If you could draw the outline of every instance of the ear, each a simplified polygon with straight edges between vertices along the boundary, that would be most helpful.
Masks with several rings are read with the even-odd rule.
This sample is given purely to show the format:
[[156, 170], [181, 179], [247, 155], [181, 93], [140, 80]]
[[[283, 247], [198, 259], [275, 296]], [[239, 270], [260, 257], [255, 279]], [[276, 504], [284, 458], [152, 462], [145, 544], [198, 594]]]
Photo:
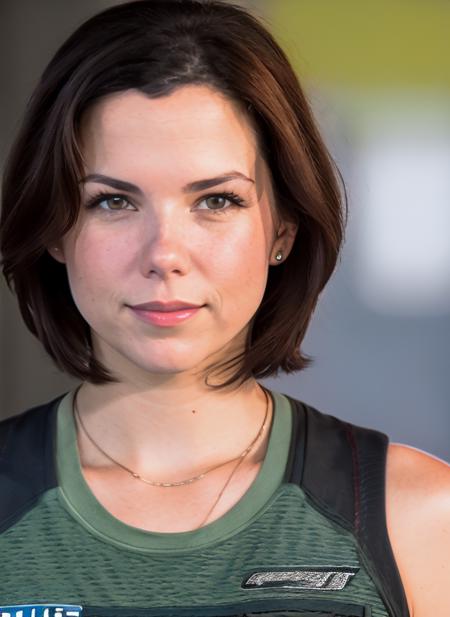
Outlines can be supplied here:
[[[292, 249], [298, 230], [298, 224], [291, 221], [281, 221], [278, 227], [277, 234], [272, 249], [270, 262], [272, 266], [285, 261]], [[279, 260], [275, 259], [275, 255], [280, 251], [283, 257]]]
[[64, 251], [61, 243], [55, 243], [51, 246], [47, 246], [47, 252], [57, 261], [61, 263], [65, 264], [66, 262], [64, 254]]

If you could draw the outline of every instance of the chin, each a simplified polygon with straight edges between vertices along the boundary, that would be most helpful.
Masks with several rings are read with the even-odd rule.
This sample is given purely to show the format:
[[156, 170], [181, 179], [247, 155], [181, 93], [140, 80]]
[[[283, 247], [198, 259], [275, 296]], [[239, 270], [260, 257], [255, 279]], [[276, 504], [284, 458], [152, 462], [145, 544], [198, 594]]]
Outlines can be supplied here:
[[159, 354], [148, 354], [146, 358], [128, 355], [114, 367], [118, 373], [123, 374], [138, 372], [150, 375], [174, 375], [182, 373], [193, 373], [198, 371], [199, 366], [203, 364], [204, 357], [196, 357], [192, 353], [188, 354], [166, 354], [161, 358], [156, 357]]
[[[191, 374], [198, 374], [201, 367], [207, 367], [213, 364], [217, 364], [224, 359], [224, 355], [229, 356], [230, 350], [226, 342], [217, 349], [212, 349], [207, 345], [202, 346], [199, 339], [195, 340], [176, 340], [162, 339], [146, 345], [139, 341], [133, 341], [134, 345], [125, 346], [122, 341], [108, 343], [103, 339], [97, 356], [103, 364], [122, 379], [125, 375], [131, 375], [137, 372], [150, 375], [174, 375], [182, 373]], [[226, 348], [228, 353], [224, 354]]]

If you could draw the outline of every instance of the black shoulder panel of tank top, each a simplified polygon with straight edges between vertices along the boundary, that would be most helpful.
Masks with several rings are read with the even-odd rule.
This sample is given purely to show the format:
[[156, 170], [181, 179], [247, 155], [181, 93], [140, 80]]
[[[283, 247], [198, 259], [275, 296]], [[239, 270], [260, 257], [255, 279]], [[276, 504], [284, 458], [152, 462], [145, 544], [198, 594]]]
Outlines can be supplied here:
[[13, 525], [25, 515], [34, 505], [40, 496], [47, 490], [57, 485], [55, 462], [55, 451], [56, 411], [58, 403], [64, 394], [47, 403], [35, 407], [0, 422], [0, 533]]
[[315, 507], [324, 515], [350, 531], [358, 541], [365, 567], [369, 570], [392, 617], [410, 617], [407, 601], [388, 535], [385, 504], [386, 458], [389, 440], [387, 435], [379, 431], [355, 425], [319, 411], [313, 407], [286, 395], [293, 408], [293, 431], [285, 480], [298, 484]]

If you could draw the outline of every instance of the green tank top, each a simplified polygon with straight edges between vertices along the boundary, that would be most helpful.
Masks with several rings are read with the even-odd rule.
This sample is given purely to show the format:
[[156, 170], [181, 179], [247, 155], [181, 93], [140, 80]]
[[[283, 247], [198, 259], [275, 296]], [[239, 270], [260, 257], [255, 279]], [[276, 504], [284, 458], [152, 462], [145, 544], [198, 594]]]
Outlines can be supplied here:
[[[403, 589], [388, 541], [385, 525], [379, 525], [379, 511], [365, 513], [368, 503], [380, 511], [380, 500], [371, 503], [365, 484], [355, 488], [355, 475], [370, 467], [350, 468], [363, 444], [386, 443], [383, 434], [346, 423], [280, 393], [272, 391], [274, 411], [266, 455], [255, 480], [238, 502], [221, 517], [197, 530], [174, 533], [152, 532], [129, 526], [111, 515], [95, 498], [81, 472], [72, 407], [74, 390], [56, 400], [0, 424], [0, 495], [13, 505], [0, 507], [0, 617], [235, 617], [239, 616], [320, 617], [407, 617], [408, 613]], [[376, 533], [386, 554], [377, 556]], [[381, 456], [377, 474], [383, 471]], [[355, 520], [355, 501], [360, 504]], [[360, 533], [361, 524], [370, 530]]]

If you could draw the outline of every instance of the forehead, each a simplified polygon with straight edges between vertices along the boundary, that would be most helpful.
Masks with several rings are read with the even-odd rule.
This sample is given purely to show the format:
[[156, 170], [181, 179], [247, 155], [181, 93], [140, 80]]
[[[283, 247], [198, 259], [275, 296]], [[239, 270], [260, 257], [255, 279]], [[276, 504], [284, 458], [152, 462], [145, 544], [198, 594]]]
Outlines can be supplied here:
[[203, 172], [221, 172], [224, 165], [243, 165], [248, 173], [252, 171], [258, 157], [256, 135], [247, 117], [236, 104], [217, 91], [207, 86], [182, 86], [165, 97], [151, 98], [134, 89], [105, 97], [92, 106], [83, 117], [81, 128], [81, 144], [86, 164], [90, 167], [123, 165], [135, 167], [140, 164], [149, 165], [157, 172], [185, 169], [187, 173], [190, 167], [201, 165]]

